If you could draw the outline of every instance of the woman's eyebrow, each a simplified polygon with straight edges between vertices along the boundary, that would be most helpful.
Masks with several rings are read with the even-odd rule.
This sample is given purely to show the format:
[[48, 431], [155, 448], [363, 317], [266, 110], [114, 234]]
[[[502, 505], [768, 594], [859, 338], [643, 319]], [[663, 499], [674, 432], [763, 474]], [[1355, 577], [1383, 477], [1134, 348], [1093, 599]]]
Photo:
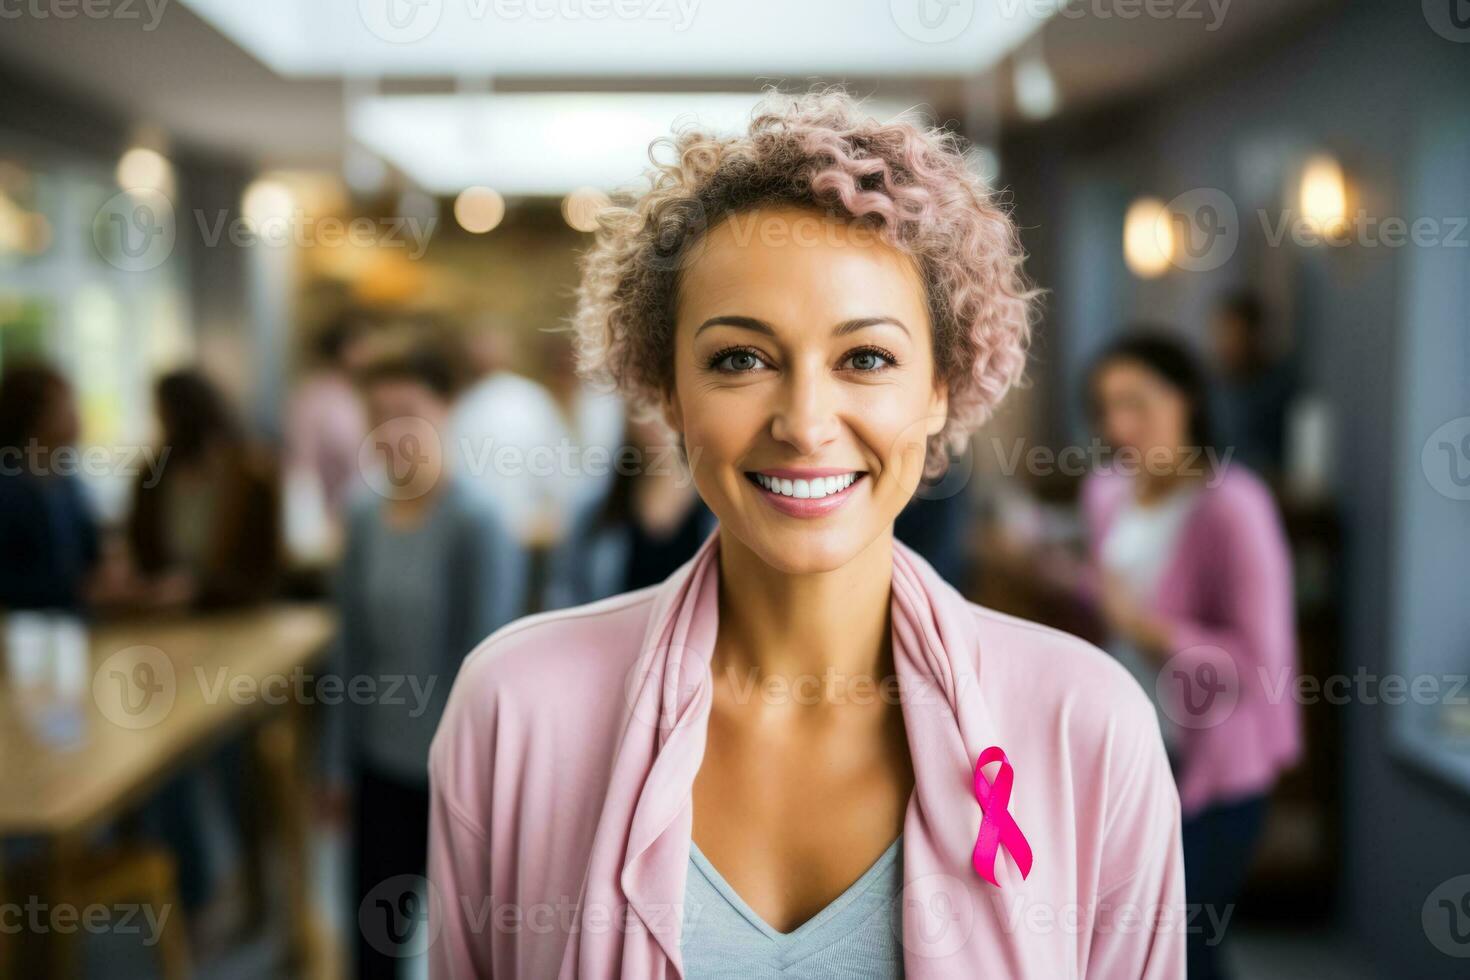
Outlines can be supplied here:
[[719, 325], [731, 326], [751, 330], [771, 336], [776, 335], [774, 330], [768, 323], [752, 317], [735, 315], [722, 315], [709, 318], [700, 325], [696, 330], [695, 336], [707, 328]]
[[875, 316], [848, 320], [841, 323], [834, 329], [833, 336], [839, 336], [854, 332], [868, 327], [882, 325], [890, 325], [895, 326], [902, 330], [905, 334], [909, 334], [908, 328], [899, 319], [889, 316]]
[[[770, 336], [775, 336], [775, 330], [764, 321], [752, 317], [735, 315], [721, 315], [707, 319], [696, 330], [696, 336], [705, 329], [712, 326], [723, 325], [752, 330]], [[886, 325], [896, 326], [908, 334], [908, 329], [898, 318], [887, 316], [877, 316], [851, 319], [840, 323], [833, 329], [833, 336], [842, 336], [871, 326]]]

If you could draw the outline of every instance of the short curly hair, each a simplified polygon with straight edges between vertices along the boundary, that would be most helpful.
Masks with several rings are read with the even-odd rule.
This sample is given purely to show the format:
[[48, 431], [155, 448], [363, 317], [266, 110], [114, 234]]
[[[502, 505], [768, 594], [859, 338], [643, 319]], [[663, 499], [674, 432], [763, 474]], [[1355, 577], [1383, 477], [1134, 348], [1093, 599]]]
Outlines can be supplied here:
[[[794, 96], [768, 91], [744, 135], [722, 138], [688, 126], [652, 144], [646, 191], [622, 195], [599, 215], [594, 245], [581, 257], [582, 274], [573, 321], [579, 375], [594, 384], [621, 392], [638, 418], [654, 418], [661, 397], [673, 387], [674, 318], [681, 275], [706, 232], [726, 217], [764, 207], [795, 206], [866, 224], [885, 242], [914, 258], [924, 279], [932, 325], [936, 376], [948, 384], [948, 419], [929, 441], [925, 475], [938, 475], [1023, 375], [1037, 293], [1022, 274], [1023, 251], [1010, 215], [975, 171], [963, 141], [950, 131], [922, 126], [903, 118], [884, 123], [868, 117], [857, 100], [841, 89], [829, 87]], [[674, 148], [674, 160], [660, 163], [655, 152], [662, 145]]]

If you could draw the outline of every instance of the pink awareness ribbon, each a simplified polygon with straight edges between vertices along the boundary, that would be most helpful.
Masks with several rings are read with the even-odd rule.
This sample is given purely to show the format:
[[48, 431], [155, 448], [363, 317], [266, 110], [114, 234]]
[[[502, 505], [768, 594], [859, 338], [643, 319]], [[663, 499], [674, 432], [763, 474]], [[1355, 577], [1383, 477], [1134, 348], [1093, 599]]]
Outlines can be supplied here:
[[[981, 753], [976, 764], [974, 776], [974, 792], [982, 811], [982, 819], [972, 857], [973, 867], [980, 877], [998, 887], [994, 872], [994, 867], [999, 847], [1003, 845], [1014, 859], [1024, 880], [1028, 875], [1033, 863], [1031, 847], [1007, 808], [1014, 781], [1014, 770], [1000, 746], [991, 746]], [[1000, 768], [993, 783], [983, 775], [983, 766], [999, 761]]]

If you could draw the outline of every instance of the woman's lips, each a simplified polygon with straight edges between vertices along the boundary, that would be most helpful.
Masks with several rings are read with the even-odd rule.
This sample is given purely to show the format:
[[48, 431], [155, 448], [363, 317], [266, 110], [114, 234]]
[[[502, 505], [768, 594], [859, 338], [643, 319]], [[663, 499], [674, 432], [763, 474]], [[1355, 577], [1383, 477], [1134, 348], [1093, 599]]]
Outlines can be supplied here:
[[858, 471], [850, 486], [818, 498], [799, 498], [785, 495], [768, 489], [759, 483], [754, 473], [746, 472], [747, 480], [764, 500], [779, 511], [789, 516], [807, 518], [825, 516], [843, 505], [852, 497], [855, 490], [864, 480], [868, 474]]

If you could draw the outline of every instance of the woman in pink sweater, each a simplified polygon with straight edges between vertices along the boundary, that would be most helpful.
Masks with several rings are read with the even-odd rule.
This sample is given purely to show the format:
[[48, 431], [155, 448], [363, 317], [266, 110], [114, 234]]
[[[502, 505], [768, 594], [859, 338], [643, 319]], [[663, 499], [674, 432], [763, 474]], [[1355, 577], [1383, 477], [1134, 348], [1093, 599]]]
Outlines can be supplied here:
[[607, 212], [585, 264], [576, 321], [581, 369], [672, 429], [700, 495], [720, 521], [693, 558], [661, 584], [577, 607], [532, 616], [495, 631], [464, 663], [431, 751], [430, 964], [436, 978], [796, 976], [1179, 979], [1184, 970], [1185, 919], [1178, 800], [1150, 701], [1124, 669], [1082, 640], [973, 605], [892, 534], [894, 521], [925, 473], [941, 470], [1022, 373], [1032, 307], [1013, 226], [949, 135], [904, 120], [874, 122], [841, 92], [770, 100], [739, 137], [680, 132], [642, 197]]
[[[1089, 393], [1099, 428], [1113, 452], [1111, 464], [1085, 481], [1082, 501], [1092, 557], [1086, 592], [1096, 600], [1112, 632], [1111, 649], [1154, 696], [1173, 759], [1184, 816], [1183, 837], [1189, 905], [1224, 914], [1236, 901], [1262, 826], [1268, 795], [1280, 772], [1296, 762], [1302, 751], [1300, 708], [1295, 698], [1296, 648], [1291, 562], [1276, 507], [1265, 484], [1212, 443], [1206, 373], [1190, 351], [1166, 332], [1139, 332], [1124, 336], [1097, 356], [1089, 380]], [[1190, 933], [1189, 978], [1211, 980], [1224, 976], [1218, 944], [1202, 933]]]

